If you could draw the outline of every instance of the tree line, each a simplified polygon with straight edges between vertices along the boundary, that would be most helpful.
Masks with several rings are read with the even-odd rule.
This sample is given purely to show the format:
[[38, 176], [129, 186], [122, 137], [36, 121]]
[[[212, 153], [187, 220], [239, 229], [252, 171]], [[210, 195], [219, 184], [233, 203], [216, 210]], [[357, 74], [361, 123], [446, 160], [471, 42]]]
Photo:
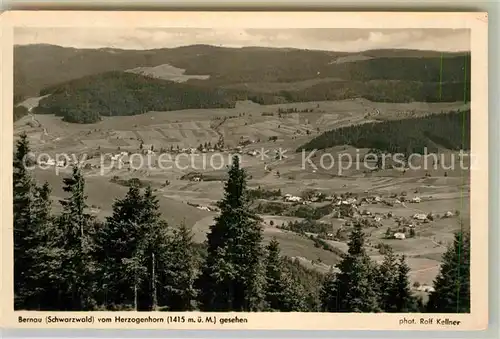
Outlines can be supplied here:
[[328, 131], [314, 138], [297, 149], [298, 152], [305, 150], [323, 149], [336, 146], [349, 145], [359, 148], [367, 148], [390, 153], [414, 153], [423, 154], [426, 147], [428, 152], [435, 152], [440, 147], [452, 150], [470, 150], [470, 143], [471, 111], [453, 111], [443, 114], [431, 114], [420, 117], [361, 124], [343, 127]]
[[360, 224], [350, 234], [349, 249], [338, 266], [339, 271], [317, 279], [318, 273], [308, 275], [298, 264], [281, 255], [278, 241], [273, 239], [265, 245], [259, 216], [250, 209], [246, 174], [235, 157], [229, 171], [224, 196], [218, 203], [220, 213], [209, 230], [205, 244], [201, 246], [194, 243], [191, 232], [184, 224], [172, 228], [161, 218], [158, 202], [151, 187], [142, 188], [132, 185], [124, 197], [115, 199], [112, 215], [101, 222], [89, 213], [85, 193], [85, 179], [77, 166], [70, 175], [62, 180], [67, 196], [60, 201], [63, 210], [57, 215], [51, 211], [51, 189], [47, 183], [39, 185], [25, 166], [30, 150], [26, 134], [18, 140], [14, 158], [14, 309], [34, 310], [82, 311], [86, 310], [235, 311], [413, 312], [427, 310], [434, 312], [470, 312], [469, 269], [469, 239], [467, 234], [457, 233], [454, 244], [445, 255], [441, 271], [435, 282], [436, 291], [430, 295], [429, 303], [425, 305], [411, 293], [405, 259], [388, 251], [383, 264], [378, 265], [371, 261], [364, 250], [364, 234]]

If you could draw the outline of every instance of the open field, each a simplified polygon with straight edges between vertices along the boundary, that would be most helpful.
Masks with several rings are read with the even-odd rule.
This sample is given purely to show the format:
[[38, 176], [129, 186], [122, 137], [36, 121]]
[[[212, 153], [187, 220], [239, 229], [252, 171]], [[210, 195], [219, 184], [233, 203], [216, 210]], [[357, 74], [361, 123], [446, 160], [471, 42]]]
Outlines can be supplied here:
[[[106, 117], [96, 124], [70, 124], [52, 115], [35, 115], [38, 125], [30, 123], [32, 116], [26, 116], [15, 123], [15, 136], [26, 130], [35, 153], [47, 153], [54, 157], [58, 154], [95, 154], [94, 158], [86, 160], [92, 167], [85, 171], [89, 204], [100, 219], [110, 215], [114, 199], [125, 196], [127, 188], [112, 180], [137, 178], [152, 185], [159, 199], [163, 217], [174, 227], [183, 221], [192, 228], [196, 242], [203, 242], [216, 214], [214, 203], [222, 197], [224, 176], [234, 147], [244, 141], [249, 141], [241, 149], [242, 165], [248, 171], [250, 188], [279, 189], [281, 193], [300, 196], [305, 190], [313, 190], [328, 195], [351, 193], [360, 196], [377, 196], [386, 201], [402, 194], [409, 200], [415, 197], [423, 199], [418, 203], [404, 202], [390, 206], [381, 202], [361, 204], [358, 209], [370, 212], [370, 216], [381, 218], [379, 227], [367, 227], [369, 253], [376, 261], [382, 257], [376, 246], [381, 243], [390, 244], [398, 254], [406, 254], [411, 271], [411, 280], [430, 285], [439, 270], [440, 258], [462, 221], [468, 228], [469, 218], [469, 174], [459, 168], [399, 171], [393, 168], [372, 172], [349, 163], [345, 158], [326, 169], [320, 168], [322, 155], [328, 152], [336, 161], [339, 155], [362, 156], [368, 150], [356, 150], [348, 146], [341, 146], [319, 152], [305, 164], [303, 154], [293, 152], [297, 147], [325, 130], [374, 120], [391, 119], [468, 108], [462, 103], [431, 104], [423, 103], [401, 104], [376, 103], [365, 100], [346, 100], [337, 102], [317, 102], [264, 106], [249, 102], [241, 102], [233, 109], [211, 109], [164, 112], [151, 112], [138, 116]], [[278, 239], [285, 255], [298, 258], [309, 266], [325, 272], [339, 261], [339, 254], [316, 246], [312, 240], [303, 235], [276, 227], [305, 218], [265, 213], [262, 224], [266, 241], [274, 237]], [[170, 157], [161, 169], [159, 153], [152, 155], [152, 168], [132, 168], [133, 161], [121, 167], [116, 163], [105, 162], [99, 153], [140, 152], [141, 144], [143, 149], [165, 150]], [[415, 237], [401, 240], [383, 238], [387, 228], [398, 229], [398, 218], [412, 219], [415, 214], [439, 214], [433, 221], [417, 224]], [[53, 190], [54, 208], [59, 209], [58, 199], [64, 196], [61, 187], [63, 178], [70, 170], [51, 167], [45, 170], [37, 169], [35, 175], [39, 182], [48, 181]], [[177, 157], [170, 149], [194, 148], [206, 143], [214, 145], [222, 138], [227, 149], [218, 159], [219, 169], [215, 169], [210, 164], [216, 153], [208, 151], [194, 156]], [[317, 219], [331, 226], [331, 233], [337, 232], [348, 220], [329, 214]], [[191, 172], [200, 172], [207, 180], [191, 181], [181, 177]], [[341, 251], [346, 251], [346, 241], [329, 239], [327, 243]], [[280, 148], [285, 151], [282, 159], [276, 158], [274, 152]], [[443, 150], [444, 159], [451, 164], [451, 152]], [[288, 109], [295, 109], [299, 112], [279, 114]], [[442, 218], [446, 212], [452, 212], [454, 217]], [[260, 150], [267, 150], [266, 157], [260, 154]]]

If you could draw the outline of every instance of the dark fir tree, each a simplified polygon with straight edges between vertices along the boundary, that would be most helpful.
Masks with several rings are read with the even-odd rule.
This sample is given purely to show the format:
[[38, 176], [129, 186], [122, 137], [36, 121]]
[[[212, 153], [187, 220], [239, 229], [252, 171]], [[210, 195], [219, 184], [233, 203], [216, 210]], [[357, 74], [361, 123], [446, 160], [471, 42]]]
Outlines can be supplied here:
[[[143, 202], [140, 190], [137, 185], [131, 185], [125, 197], [114, 201], [112, 215], [107, 218], [105, 225], [101, 231], [98, 238], [99, 242], [99, 260], [102, 264], [101, 283], [103, 287], [104, 299], [104, 307], [111, 309], [118, 307], [134, 307], [136, 302], [136, 295], [138, 278], [139, 272], [133, 271], [131, 259], [134, 257], [139, 236], [140, 238], [139, 226]], [[128, 270], [125, 270], [126, 262]]]
[[405, 256], [403, 254], [398, 262], [396, 278], [395, 279], [391, 289], [390, 306], [389, 312], [406, 313], [419, 311], [417, 299], [412, 293], [410, 285], [409, 276], [410, 269], [407, 264], [405, 260]]
[[29, 241], [31, 245], [25, 249], [26, 256], [30, 259], [27, 265], [23, 283], [24, 288], [21, 292], [23, 303], [23, 308], [33, 310], [53, 310], [59, 308], [56, 302], [59, 292], [57, 287], [63, 277], [57, 275], [54, 269], [60, 265], [61, 250], [56, 245], [56, 241], [59, 237], [58, 230], [54, 227], [53, 218], [51, 214], [51, 204], [50, 195], [51, 191], [47, 182], [43, 185], [35, 188], [35, 201], [32, 213], [33, 219], [37, 226], [30, 235]]
[[246, 184], [246, 175], [244, 170], [240, 168], [239, 157], [235, 156], [229, 171], [229, 176], [225, 186], [225, 193], [223, 199], [218, 203], [221, 213], [215, 220], [215, 224], [210, 227], [210, 231], [207, 236], [207, 256], [202, 268], [202, 273], [198, 283], [201, 291], [199, 300], [203, 311], [257, 311], [263, 307], [262, 283], [263, 279], [262, 257], [263, 253], [261, 245], [262, 239], [262, 230], [260, 224], [260, 218], [250, 210]]
[[13, 200], [14, 256], [14, 286], [15, 304], [20, 306], [24, 303], [19, 299], [25, 276], [27, 267], [29, 264], [30, 259], [26, 252], [27, 249], [33, 246], [31, 235], [34, 231], [33, 229], [36, 225], [33, 219], [33, 211], [35, 198], [34, 195], [34, 183], [26, 163], [30, 151], [29, 142], [25, 133], [23, 133], [17, 142], [16, 149], [13, 159]]
[[336, 275], [333, 266], [326, 276], [321, 286], [319, 294], [320, 303], [320, 307], [321, 311], [326, 312], [335, 312], [338, 307], [337, 291], [336, 282]]
[[55, 265], [50, 256], [54, 254], [50, 247], [54, 234], [52, 234], [52, 218], [50, 210], [50, 189], [48, 184], [37, 186], [29, 171], [29, 166], [33, 165], [33, 160], [30, 155], [30, 148], [26, 134], [22, 134], [17, 142], [13, 165], [13, 209], [14, 243], [14, 305], [16, 309], [40, 310], [49, 309], [54, 306], [54, 287], [49, 278], [53, 276], [51, 271]]
[[470, 233], [461, 231], [455, 234], [454, 242], [443, 256], [443, 262], [441, 266], [440, 272], [434, 282], [435, 291], [430, 294], [427, 306], [427, 311], [434, 313], [470, 313]]
[[158, 199], [154, 196], [151, 188], [147, 187], [143, 196], [137, 184], [132, 184], [124, 198], [116, 200], [113, 205], [113, 214], [107, 220], [105, 225], [100, 233], [99, 255], [103, 263], [102, 283], [104, 287], [104, 303], [106, 308], [133, 308], [139, 310], [152, 310], [156, 305], [160, 274], [157, 269], [164, 257], [163, 253], [167, 248], [167, 225], [160, 217]]
[[274, 238], [273, 238], [267, 247], [266, 268], [265, 300], [267, 309], [271, 311], [283, 311], [287, 312], [294, 311], [303, 311], [305, 307], [305, 300], [303, 291], [298, 287], [298, 283], [294, 281], [289, 273], [284, 268], [284, 262], [280, 256], [279, 242]]
[[190, 230], [186, 226], [183, 222], [180, 227], [174, 230], [168, 245], [168, 249], [165, 253], [167, 257], [162, 260], [161, 273], [162, 280], [161, 289], [161, 305], [166, 307], [167, 311], [189, 311], [194, 310], [194, 305], [197, 295], [197, 291], [195, 287], [195, 283], [197, 272], [197, 258]]
[[163, 254], [168, 251], [168, 225], [161, 217], [159, 202], [158, 198], [154, 195], [151, 187], [147, 186], [144, 190], [140, 223], [140, 237], [138, 242], [139, 248], [143, 248], [143, 255], [142, 262], [144, 267], [146, 267], [146, 275], [142, 282], [138, 296], [138, 307], [142, 310], [150, 310], [157, 307], [158, 289], [160, 282], [161, 272], [156, 269], [158, 264], [163, 264], [162, 260], [172, 260]]
[[340, 272], [332, 275], [326, 280], [322, 289], [322, 307], [324, 311], [331, 312], [376, 312], [380, 311], [378, 304], [376, 287], [373, 264], [365, 251], [364, 246], [365, 237], [360, 224], [356, 224], [350, 236], [348, 253], [345, 254], [338, 266]]
[[58, 221], [58, 224], [61, 230], [60, 248], [64, 249], [61, 258], [61, 264], [62, 276], [64, 280], [62, 291], [62, 307], [67, 310], [90, 310], [96, 307], [94, 298], [95, 286], [95, 263], [93, 259], [94, 246], [93, 241], [95, 234], [95, 220], [87, 211], [85, 188], [85, 180], [79, 166], [74, 166], [72, 172], [71, 176], [63, 179], [64, 186], [63, 187], [64, 192], [69, 193], [68, 197], [60, 201], [63, 209]]

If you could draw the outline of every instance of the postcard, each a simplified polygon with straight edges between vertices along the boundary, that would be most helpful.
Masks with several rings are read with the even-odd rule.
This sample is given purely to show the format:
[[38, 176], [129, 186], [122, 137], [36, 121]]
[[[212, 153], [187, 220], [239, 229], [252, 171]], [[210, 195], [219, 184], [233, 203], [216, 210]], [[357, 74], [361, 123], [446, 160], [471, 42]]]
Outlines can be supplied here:
[[12, 11], [1, 14], [2, 125], [1, 214], [1, 327], [12, 328], [367, 330], [482, 330], [488, 327], [488, 171], [487, 40], [488, 18], [486, 13], [324, 12], [156, 12]]

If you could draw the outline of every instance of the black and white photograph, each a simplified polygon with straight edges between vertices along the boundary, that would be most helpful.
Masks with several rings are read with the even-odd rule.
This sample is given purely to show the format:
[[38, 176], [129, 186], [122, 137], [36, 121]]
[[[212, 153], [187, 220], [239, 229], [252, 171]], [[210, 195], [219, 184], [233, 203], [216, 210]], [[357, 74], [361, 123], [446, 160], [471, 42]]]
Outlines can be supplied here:
[[[13, 27], [12, 156], [12, 300], [5, 300], [16, 311], [59, 312], [52, 318], [44, 318], [45, 323], [61, 324], [65, 313], [103, 311], [143, 318], [146, 323], [174, 312], [204, 312], [203, 322], [245, 323], [236, 313], [372, 313], [405, 314], [393, 327], [434, 325], [455, 330], [462, 322], [453, 316], [471, 314], [471, 261], [476, 264], [470, 242], [476, 232], [487, 232], [485, 224], [472, 228], [471, 205], [487, 198], [487, 191], [477, 193], [478, 201], [471, 201], [471, 172], [482, 166], [480, 153], [472, 148], [471, 125], [486, 115], [471, 105], [474, 54], [471, 28], [423, 27], [295, 28], [291, 20], [289, 27], [113, 27], [52, 27], [48, 24]], [[169, 322], [200, 322], [187, 314]], [[228, 320], [210, 317], [226, 311]]]

